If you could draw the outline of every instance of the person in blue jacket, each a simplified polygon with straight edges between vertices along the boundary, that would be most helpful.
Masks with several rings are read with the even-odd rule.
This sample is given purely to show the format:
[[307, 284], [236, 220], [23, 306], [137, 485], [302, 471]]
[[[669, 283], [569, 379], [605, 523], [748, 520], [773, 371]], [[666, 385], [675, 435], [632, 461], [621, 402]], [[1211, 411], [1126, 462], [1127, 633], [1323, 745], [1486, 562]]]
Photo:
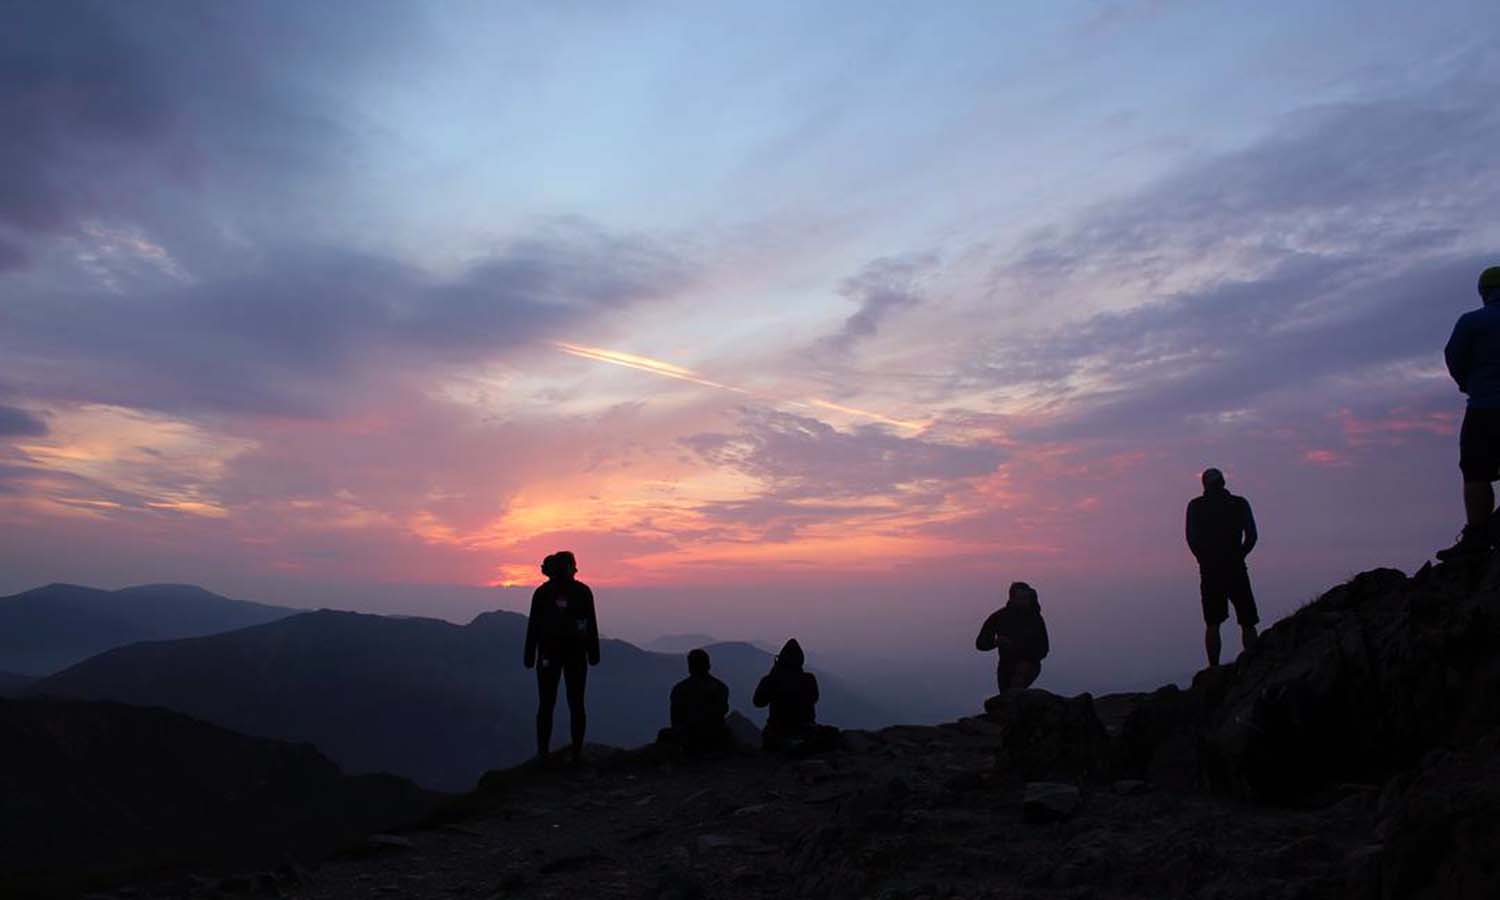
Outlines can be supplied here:
[[1500, 478], [1500, 267], [1489, 267], [1482, 272], [1478, 281], [1478, 291], [1483, 302], [1482, 308], [1465, 313], [1459, 318], [1445, 347], [1445, 358], [1448, 370], [1461, 392], [1467, 395], [1467, 406], [1460, 431], [1459, 452], [1466, 523], [1457, 543], [1436, 553], [1438, 560], [1447, 561], [1488, 552], [1495, 543], [1490, 524], [1495, 505], [1493, 482]]

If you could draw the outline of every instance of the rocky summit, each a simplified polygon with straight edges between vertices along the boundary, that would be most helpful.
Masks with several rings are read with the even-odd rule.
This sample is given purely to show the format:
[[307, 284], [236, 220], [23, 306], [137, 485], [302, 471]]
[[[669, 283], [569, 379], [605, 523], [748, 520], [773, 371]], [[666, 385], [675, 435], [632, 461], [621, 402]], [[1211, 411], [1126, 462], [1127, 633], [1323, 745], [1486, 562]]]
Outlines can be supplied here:
[[[1423, 569], [1411, 578], [1390, 569], [1363, 573], [1273, 626], [1237, 663], [1199, 673], [1187, 689], [1065, 698], [1036, 689], [990, 699], [982, 714], [940, 726], [845, 732], [842, 750], [802, 760], [749, 753], [690, 762], [651, 748], [624, 752], [595, 747], [581, 769], [522, 768], [494, 773], [421, 826], [374, 838], [292, 882], [249, 878], [262, 892], [320, 900], [376, 897], [863, 898], [1494, 898], [1500, 876], [1500, 567], [1485, 561]], [[201, 895], [204, 883], [179, 879], [150, 887], [156, 895]]]

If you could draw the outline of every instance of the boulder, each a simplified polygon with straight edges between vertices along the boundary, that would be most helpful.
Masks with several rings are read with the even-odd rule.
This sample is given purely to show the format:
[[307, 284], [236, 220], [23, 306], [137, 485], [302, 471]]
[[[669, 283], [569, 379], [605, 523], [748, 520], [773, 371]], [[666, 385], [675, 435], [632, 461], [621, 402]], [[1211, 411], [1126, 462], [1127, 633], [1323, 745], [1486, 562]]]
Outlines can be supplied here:
[[1494, 662], [1500, 650], [1500, 607], [1493, 589], [1474, 591], [1463, 571], [1446, 566], [1416, 582], [1391, 569], [1365, 572], [1279, 623], [1242, 660], [1221, 701], [1203, 698], [1208, 720], [1203, 730], [1202, 763], [1205, 778], [1215, 790], [1257, 801], [1295, 806], [1317, 801], [1326, 790], [1340, 782], [1379, 783], [1401, 768], [1414, 764], [1426, 749], [1443, 740], [1497, 724], [1495, 694], [1500, 674]]
[[1022, 795], [1022, 817], [1025, 822], [1036, 824], [1064, 821], [1072, 817], [1081, 805], [1082, 799], [1079, 789], [1075, 785], [1050, 782], [1033, 782], [1025, 784]]
[[1106, 777], [1111, 765], [1110, 740], [1094, 711], [1091, 695], [1085, 693], [1071, 698], [1064, 698], [1038, 688], [998, 695], [986, 701], [985, 708], [988, 719], [1001, 726], [996, 762], [997, 770], [1023, 780], [1085, 780]]
[[735, 744], [741, 748], [759, 750], [762, 743], [762, 732], [750, 719], [736, 710], [729, 713], [725, 720], [726, 725]]
[[1381, 804], [1376, 834], [1382, 840], [1366, 853], [1349, 861], [1349, 882], [1366, 886], [1364, 895], [1382, 900], [1401, 898], [1489, 898], [1500, 883], [1500, 730], [1467, 751], [1431, 753], [1414, 776], [1394, 779]]
[[1455, 565], [1425, 569], [1415, 579], [1386, 568], [1363, 573], [1275, 624], [1234, 664], [1201, 671], [1187, 691], [1168, 686], [1145, 697], [1125, 717], [1114, 744], [1114, 774], [1176, 789], [1202, 788], [1256, 802], [1301, 806], [1329, 801], [1340, 783], [1376, 784], [1415, 764], [1426, 749], [1446, 741], [1467, 744], [1500, 721], [1500, 565], [1479, 563], [1489, 569]]

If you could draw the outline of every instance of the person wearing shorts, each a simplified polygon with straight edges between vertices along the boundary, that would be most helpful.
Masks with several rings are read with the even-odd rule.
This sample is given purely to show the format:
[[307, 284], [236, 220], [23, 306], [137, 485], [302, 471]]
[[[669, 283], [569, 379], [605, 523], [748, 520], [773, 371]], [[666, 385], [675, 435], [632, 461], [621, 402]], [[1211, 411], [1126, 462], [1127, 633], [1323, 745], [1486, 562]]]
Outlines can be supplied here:
[[1495, 502], [1493, 483], [1500, 478], [1500, 267], [1490, 267], [1480, 274], [1477, 289], [1485, 305], [1460, 317], [1445, 348], [1445, 359], [1449, 372], [1461, 391], [1469, 397], [1460, 432], [1460, 461], [1466, 524], [1457, 543], [1434, 554], [1441, 562], [1488, 553], [1497, 541], [1491, 525]]
[[1229, 606], [1233, 606], [1242, 636], [1242, 649], [1249, 650], [1256, 640], [1259, 618], [1245, 560], [1259, 539], [1251, 507], [1247, 500], [1228, 492], [1223, 474], [1219, 469], [1209, 468], [1202, 473], [1203, 494], [1188, 503], [1186, 519], [1186, 540], [1200, 567], [1200, 595], [1205, 626], [1205, 648], [1210, 666], [1219, 666], [1221, 653], [1220, 625], [1228, 618]]

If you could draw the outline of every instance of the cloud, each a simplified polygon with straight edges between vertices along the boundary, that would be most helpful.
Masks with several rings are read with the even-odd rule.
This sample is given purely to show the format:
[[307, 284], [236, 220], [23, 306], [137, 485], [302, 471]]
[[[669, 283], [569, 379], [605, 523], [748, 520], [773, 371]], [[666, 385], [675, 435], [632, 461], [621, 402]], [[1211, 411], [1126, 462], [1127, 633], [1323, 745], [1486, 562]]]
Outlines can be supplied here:
[[1491, 101], [1500, 79], [1482, 74], [1397, 100], [1381, 99], [1316, 108], [1288, 117], [1284, 129], [1244, 150], [1205, 160], [1126, 199], [1100, 205], [1072, 226], [1037, 233], [996, 274], [996, 288], [1033, 304], [1066, 300], [1072, 320], [985, 338], [948, 385], [952, 393], [1002, 389], [1025, 392], [1048, 410], [1048, 421], [1030, 435], [1045, 440], [1177, 428], [1196, 416], [1234, 412], [1288, 392], [1341, 394], [1358, 374], [1396, 365], [1431, 366], [1457, 313], [1474, 302], [1473, 276], [1494, 258], [1482, 250], [1497, 236], [1491, 212], [1500, 202], [1500, 177], [1492, 163], [1494, 136], [1500, 133], [1500, 112]]
[[[12, 3], [0, 7], [0, 128], [8, 137], [0, 146], [0, 228], [16, 236], [10, 243], [75, 232], [84, 221], [154, 218], [167, 222], [187, 215], [191, 206], [167, 202], [162, 191], [209, 194], [216, 203], [237, 194], [263, 207], [274, 197], [295, 196], [304, 175], [334, 173], [349, 161], [352, 132], [336, 122], [325, 89], [380, 61], [391, 62], [420, 32], [413, 15], [396, 6], [325, 4], [232, 4], [194, 10], [190, 16], [174, 9], [62, 0], [52, 3]], [[0, 256], [0, 269], [19, 266], [15, 249]]]
[[[0, 338], [14, 377], [23, 376], [62, 398], [163, 410], [329, 415], [344, 401], [399, 378], [412, 379], [437, 369], [492, 359], [538, 339], [558, 336], [631, 304], [660, 297], [682, 287], [689, 265], [646, 239], [608, 234], [583, 223], [566, 221], [501, 247], [453, 277], [439, 278], [392, 259], [333, 248], [302, 248], [266, 253], [250, 271], [106, 299], [94, 292], [24, 293], [11, 303], [9, 332]], [[54, 374], [64, 360], [69, 365], [66, 378]]]
[[684, 438], [679, 442], [712, 468], [740, 472], [759, 485], [742, 498], [701, 504], [697, 509], [708, 521], [750, 528], [763, 540], [789, 540], [804, 526], [840, 522], [917, 518], [943, 505], [948, 494], [967, 481], [990, 474], [1006, 459], [1005, 451], [991, 444], [952, 444], [896, 434], [879, 425], [864, 425], [843, 432], [817, 419], [778, 411], [746, 409], [735, 433], [701, 433]]
[[732, 434], [697, 434], [681, 442], [711, 464], [734, 469], [770, 484], [782, 498], [846, 498], [895, 493], [917, 484], [989, 474], [1003, 459], [1003, 451], [990, 445], [953, 445], [897, 435], [880, 426], [865, 425], [843, 432], [817, 419], [783, 412], [747, 409], [743, 413], [740, 432]]
[[920, 280], [923, 272], [935, 266], [937, 260], [929, 255], [901, 259], [885, 258], [875, 260], [868, 264], [857, 274], [845, 280], [839, 289], [842, 295], [858, 304], [858, 310], [847, 319], [839, 332], [826, 339], [826, 345], [837, 351], [847, 351], [859, 340], [875, 335], [884, 321], [904, 309], [916, 306], [921, 301]]
[[44, 435], [49, 431], [46, 421], [34, 414], [19, 408], [0, 404], [0, 437], [13, 436], [37, 436]]

